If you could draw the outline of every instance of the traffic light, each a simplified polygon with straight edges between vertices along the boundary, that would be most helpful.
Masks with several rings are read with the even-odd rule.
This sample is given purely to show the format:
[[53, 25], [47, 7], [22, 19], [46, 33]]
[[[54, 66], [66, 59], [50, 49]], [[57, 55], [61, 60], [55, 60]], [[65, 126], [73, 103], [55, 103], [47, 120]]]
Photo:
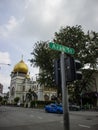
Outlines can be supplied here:
[[70, 56], [67, 56], [65, 59], [66, 75], [67, 80], [66, 78], [66, 80], [69, 82], [82, 79], [82, 73], [80, 69], [81, 67], [81, 62], [78, 60], [74, 60], [74, 58]]
[[75, 67], [74, 58], [70, 56], [67, 56], [65, 59], [65, 63], [66, 73], [65, 71], [66, 75], [66, 81], [70, 82], [75, 80]]
[[53, 79], [54, 83], [57, 87], [57, 94], [58, 96], [61, 92], [61, 70], [60, 63], [60, 59], [55, 59], [53, 62]]
[[54, 83], [57, 85], [55, 86], [60, 86], [61, 84], [61, 72], [60, 63], [60, 59], [55, 59], [53, 63], [53, 75]]
[[76, 77], [75, 75], [75, 80], [81, 80], [82, 78], [82, 73], [81, 69], [82, 65], [81, 67], [81, 62], [79, 60], [75, 60], [75, 73]]

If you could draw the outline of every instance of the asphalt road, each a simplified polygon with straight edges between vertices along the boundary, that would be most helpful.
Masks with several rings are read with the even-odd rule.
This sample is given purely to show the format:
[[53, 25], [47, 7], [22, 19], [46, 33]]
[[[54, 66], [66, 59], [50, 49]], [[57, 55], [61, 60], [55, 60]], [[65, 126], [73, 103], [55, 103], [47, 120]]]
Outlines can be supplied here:
[[[42, 109], [23, 108], [19, 107], [11, 107], [1, 106], [0, 109], [0, 130], [64, 130], [63, 127], [63, 114], [57, 114], [47, 113]], [[69, 113], [70, 121], [70, 130], [98, 130], [98, 112], [83, 112], [79, 111], [81, 112], [71, 112]]]

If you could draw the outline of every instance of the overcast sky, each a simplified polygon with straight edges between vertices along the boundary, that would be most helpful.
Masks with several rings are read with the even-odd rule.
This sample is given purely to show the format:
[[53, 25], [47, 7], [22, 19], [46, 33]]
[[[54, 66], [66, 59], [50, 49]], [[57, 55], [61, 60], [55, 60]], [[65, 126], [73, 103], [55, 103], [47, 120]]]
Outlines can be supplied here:
[[83, 30], [86, 32], [89, 30], [92, 30], [98, 32], [98, 0], [0, 0], [0, 63], [2, 63], [11, 64], [11, 66], [6, 65], [2, 65], [0, 64], [0, 81], [4, 86], [4, 92], [8, 92], [8, 86], [10, 86], [10, 76], [11, 72], [13, 69], [15, 64], [21, 60], [21, 56], [23, 55], [23, 60], [27, 63], [29, 67], [29, 71], [31, 72], [31, 77], [38, 73], [38, 69], [31, 67], [28, 61], [31, 57], [30, 53], [31, 53], [33, 46], [35, 42], [40, 41], [50, 40], [54, 37], [54, 33], [58, 31], [62, 25], [63, 27], [69, 26], [82, 25]]

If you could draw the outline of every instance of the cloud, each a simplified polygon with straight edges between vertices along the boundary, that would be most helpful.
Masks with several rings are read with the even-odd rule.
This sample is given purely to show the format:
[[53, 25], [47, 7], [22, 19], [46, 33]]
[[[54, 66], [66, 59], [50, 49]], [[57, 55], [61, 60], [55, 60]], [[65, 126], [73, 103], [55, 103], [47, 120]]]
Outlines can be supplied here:
[[7, 23], [2, 26], [1, 27], [1, 34], [4, 36], [8, 36], [6, 35], [10, 34], [11, 38], [13, 34], [13, 37], [25, 38], [29, 38], [41, 40], [48, 40], [53, 36], [55, 31], [56, 31], [63, 25], [67, 25], [67, 21], [70, 24], [73, 20], [70, 21], [70, 16], [66, 13], [68, 13], [68, 8], [66, 8], [66, 12], [64, 8], [68, 6], [62, 6], [66, 4], [66, 0], [65, 2], [62, 0], [56, 0], [52, 1], [48, 0], [47, 1], [45, 0], [39, 1], [40, 0], [33, 1], [29, 0], [25, 1], [25, 4], [24, 9], [21, 10], [22, 14], [20, 12], [19, 15], [21, 17], [16, 18], [15, 16], [11, 16], [8, 21]]
[[[34, 1], [30, 0], [24, 0], [26, 1], [22, 1], [19, 3], [14, 2], [10, 1], [14, 4], [11, 5], [12, 12], [14, 9], [14, 5], [16, 4], [15, 8], [17, 11], [16, 16], [15, 14], [10, 16], [7, 23], [1, 26], [0, 29], [1, 30], [0, 33], [1, 34], [5, 37], [8, 33], [9, 34], [11, 38], [12, 36], [17, 38], [26, 39], [46, 40], [51, 40], [55, 32], [59, 30], [61, 26], [67, 26], [67, 25], [71, 26], [76, 25], [78, 24], [83, 26], [88, 32], [88, 29], [93, 29], [98, 30], [97, 23], [98, 19], [97, 18], [97, 14], [98, 10], [97, 6], [98, 1], [94, 0], [74, 0], [76, 1], [70, 0], [52, 0], [54, 1], [48, 0], [43, 0], [39, 1], [39, 0]], [[17, 17], [17, 12], [20, 15], [18, 16]], [[18, 10], [18, 6], [19, 4], [19, 8]]]
[[3, 92], [8, 92], [8, 88], [10, 85], [10, 79], [11, 81], [10, 77], [9, 77], [5, 75], [0, 74], [0, 82], [3, 86]]
[[17, 29], [18, 25], [18, 22], [14, 16], [10, 16], [10, 17], [7, 23], [2, 25], [1, 27], [0, 25], [0, 37], [5, 37], [6, 38], [10, 35], [11, 37], [12, 33], [15, 33], [13, 32]]
[[0, 83], [5, 87], [3, 88], [4, 92], [7, 92], [8, 91], [8, 87], [10, 84], [10, 78], [8, 72], [7, 74], [8, 68], [6, 67], [5, 69], [5, 65], [11, 64], [10, 54], [7, 52], [0, 52]]
[[4, 64], [10, 64], [11, 62], [10, 56], [8, 52], [0, 52], [0, 66]]
[[[27, 4], [27, 5], [23, 13], [23, 20], [19, 26], [20, 26], [18, 32], [19, 30], [18, 34], [23, 37], [30, 37], [28, 38], [32, 37], [32, 39], [35, 38], [39, 40], [49, 40], [53, 36], [55, 31], [57, 31], [60, 27], [61, 25], [65, 23], [66, 25], [66, 22], [64, 22], [68, 17], [68, 16], [65, 11], [62, 13], [63, 8], [62, 8], [64, 3], [63, 2], [62, 0], [58, 0], [50, 1], [51, 0], [44, 1], [46, 0], [41, 1], [35, 0], [37, 1], [32, 1], [30, 0]], [[66, 17], [63, 16], [66, 15]], [[68, 22], [70, 22], [69, 19]]]

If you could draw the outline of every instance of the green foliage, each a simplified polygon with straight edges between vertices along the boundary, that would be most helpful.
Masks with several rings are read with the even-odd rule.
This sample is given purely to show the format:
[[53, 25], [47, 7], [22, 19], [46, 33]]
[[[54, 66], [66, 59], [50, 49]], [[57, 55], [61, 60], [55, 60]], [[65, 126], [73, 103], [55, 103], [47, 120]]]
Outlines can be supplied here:
[[[97, 53], [97, 49], [95, 49], [98, 45], [98, 34], [94, 32], [93, 31], [94, 35], [93, 39], [91, 39], [89, 35], [91, 34], [89, 32], [86, 34], [85, 34], [82, 29], [81, 26], [77, 26], [77, 24], [74, 28], [74, 26], [72, 27], [68, 26], [65, 28], [62, 27], [59, 32], [56, 32], [55, 35], [54, 42], [65, 45], [66, 46], [71, 47], [75, 49], [75, 53], [74, 55], [75, 59], [79, 59], [81, 61], [82, 65], [83, 68], [84, 68], [85, 65], [88, 64], [90, 68], [88, 69], [84, 69], [82, 69], [83, 73], [83, 79], [80, 81], [76, 81], [74, 84], [74, 89], [73, 98], [74, 96], [76, 100], [79, 99], [81, 91], [82, 92], [84, 92], [91, 91], [92, 87], [92, 83], [95, 81], [92, 79], [93, 72], [94, 73], [98, 63], [97, 62], [97, 57], [98, 57]], [[91, 68], [92, 66], [92, 70]]]
[[79, 59], [82, 62], [83, 66], [88, 63], [89, 63], [90, 66], [96, 67], [97, 61], [96, 62], [97, 54], [97, 49], [95, 49], [98, 45], [98, 34], [94, 32], [93, 31], [94, 35], [94, 38], [92, 39], [91, 40], [89, 35], [90, 35], [89, 31], [86, 35], [83, 31], [81, 26], [76, 25], [75, 28], [73, 25], [72, 27], [68, 26], [66, 28], [62, 27], [59, 31], [60, 32], [56, 32], [55, 35], [54, 42], [70, 47], [74, 48], [75, 50], [75, 52], [74, 57]]
[[82, 52], [83, 54], [83, 49], [85, 48], [85, 44], [86, 38], [85, 40], [85, 35], [80, 25], [78, 27], [76, 24], [75, 28], [73, 25], [72, 27], [68, 26], [66, 28], [64, 27], [60, 27], [62, 28], [58, 31], [60, 32], [55, 32], [55, 36], [53, 40], [53, 41], [62, 45], [64, 45], [75, 49], [75, 56], [76, 58], [81, 56]]
[[44, 42], [40, 41], [42, 42], [37, 42], [35, 45], [33, 52], [30, 54], [34, 56], [33, 57], [30, 61], [33, 65], [38, 67], [39, 66], [42, 71], [43, 72], [40, 72], [38, 81], [40, 84], [44, 84], [46, 86], [51, 86], [52, 84], [52, 77], [51, 77], [53, 70], [53, 65], [52, 67], [53, 60], [55, 56], [55, 54], [53, 50], [49, 49], [48, 44], [48, 42]]
[[0, 95], [0, 103], [3, 99]]
[[52, 103], [56, 103], [53, 101], [31, 101], [31, 107], [36, 107], [37, 105], [37, 108], [44, 108], [44, 106]]
[[26, 100], [28, 101], [32, 101], [32, 95], [34, 98], [34, 100], [37, 100], [37, 95], [33, 90], [32, 92], [30, 88], [29, 90], [26, 94]]
[[44, 69], [48, 71], [49, 70], [51, 70], [51, 62], [53, 58], [53, 52], [52, 54], [53, 51], [52, 50], [48, 48], [48, 42], [43, 42], [43, 41], [35, 43], [34, 49], [32, 53], [30, 54], [34, 56], [33, 57], [30, 61], [32, 64], [36, 66], [41, 68], [43, 71]]
[[[54, 36], [53, 42], [70, 47], [75, 49], [75, 54], [72, 56], [76, 59], [80, 60], [82, 64], [83, 70], [82, 68], [83, 74], [83, 78], [81, 81], [77, 81], [74, 83], [75, 91], [76, 96], [75, 94], [76, 100], [78, 95], [79, 96], [80, 93], [85, 90], [86, 91], [87, 91], [89, 87], [90, 90], [90, 82], [94, 82], [91, 79], [92, 76], [95, 71], [96, 68], [98, 63], [97, 59], [98, 55], [98, 48], [96, 50], [96, 47], [98, 47], [98, 37], [98, 33], [94, 32], [93, 33], [93, 38], [90, 37], [90, 35], [89, 31], [85, 34], [81, 26], [79, 25], [78, 25], [70, 27], [70, 26], [65, 27], [61, 27], [59, 31], [54, 33], [56, 34]], [[33, 64], [38, 67], [39, 66], [42, 71], [39, 76], [39, 79], [38, 79], [40, 83], [45, 85], [46, 86], [51, 86], [52, 84], [52, 75], [53, 69], [52, 65], [53, 63], [53, 59], [59, 57], [60, 53], [60, 52], [49, 49], [48, 44], [48, 42], [46, 42], [40, 41], [42, 42], [37, 42], [35, 45], [35, 47], [32, 53], [33, 58], [29, 61]], [[85, 64], [86, 65], [89, 65], [89, 69], [84, 69]], [[91, 69], [92, 67], [92, 71]]]
[[14, 100], [15, 103], [19, 103], [17, 102], [21, 99], [19, 97], [15, 97]]

